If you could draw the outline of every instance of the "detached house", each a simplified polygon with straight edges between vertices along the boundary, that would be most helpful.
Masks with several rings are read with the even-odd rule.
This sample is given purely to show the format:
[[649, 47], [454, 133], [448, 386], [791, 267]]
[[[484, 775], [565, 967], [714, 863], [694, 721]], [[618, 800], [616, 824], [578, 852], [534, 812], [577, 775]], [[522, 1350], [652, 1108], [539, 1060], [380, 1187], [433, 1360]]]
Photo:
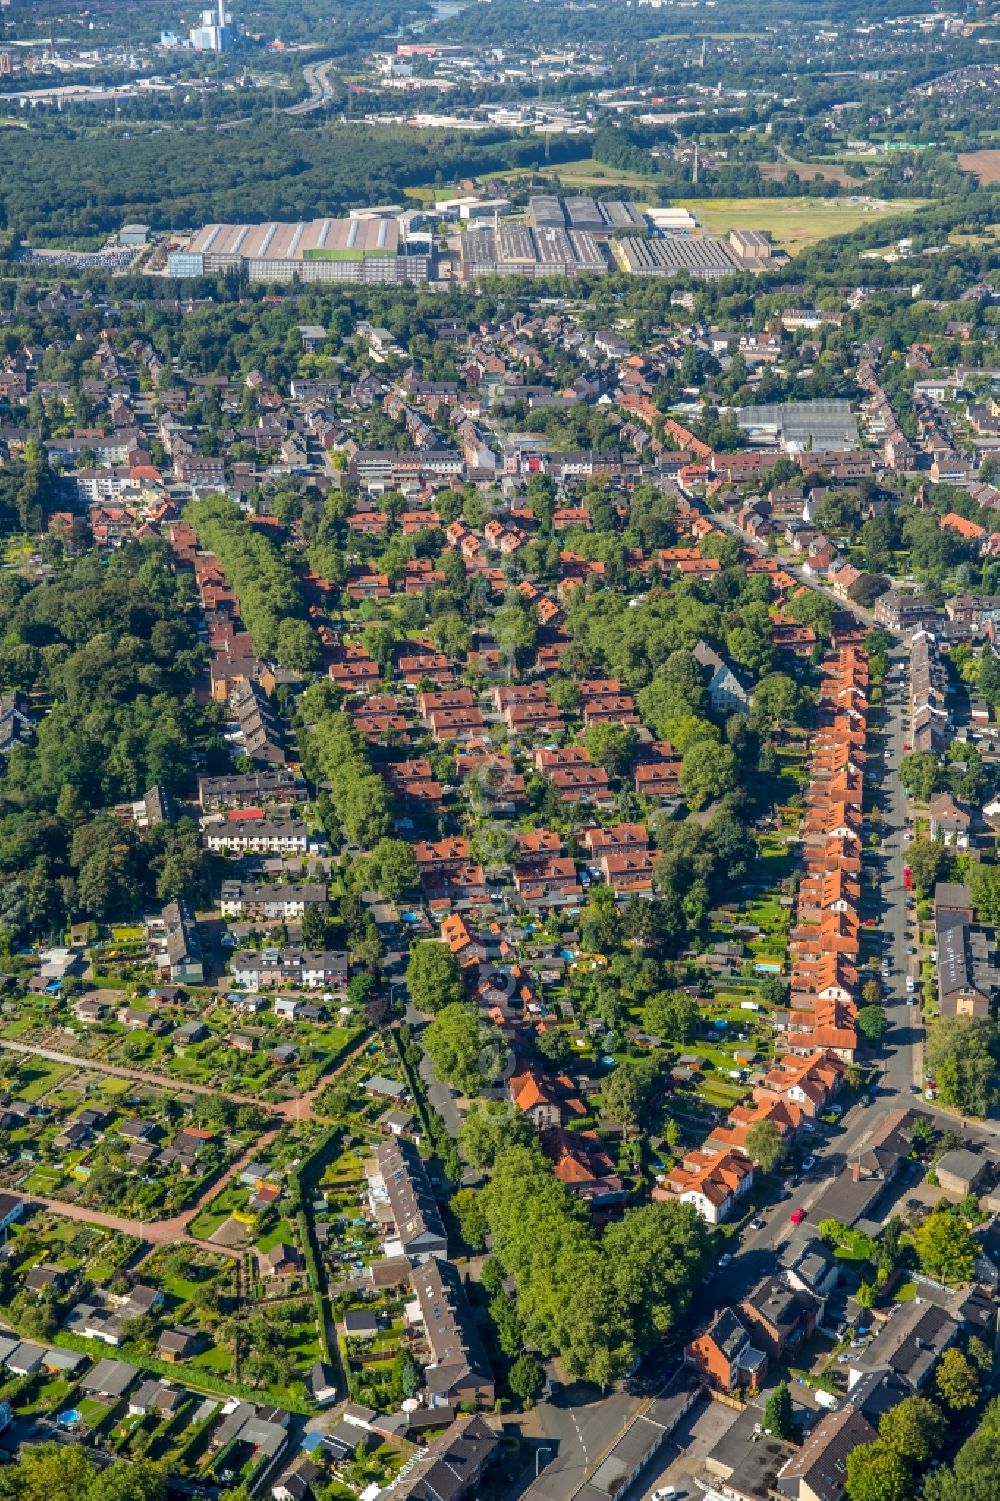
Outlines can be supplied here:
[[768, 1368], [768, 1358], [765, 1350], [755, 1345], [751, 1329], [735, 1309], [727, 1308], [718, 1313], [708, 1330], [685, 1347], [684, 1363], [696, 1371], [708, 1385], [727, 1393], [743, 1388], [759, 1390]]
[[699, 641], [692, 651], [695, 659], [706, 672], [709, 697], [713, 711], [724, 714], [748, 711], [752, 701], [752, 694], [732, 666], [704, 641]]
[[933, 794], [928, 805], [931, 838], [949, 847], [960, 849], [969, 849], [972, 814], [949, 791]]
[[700, 1216], [711, 1224], [718, 1224], [730, 1218], [739, 1202], [752, 1186], [754, 1168], [749, 1158], [739, 1151], [723, 1149], [718, 1151], [697, 1150], [687, 1153], [679, 1166], [673, 1169], [653, 1191], [653, 1200], [668, 1201], [673, 1198], [693, 1204]]

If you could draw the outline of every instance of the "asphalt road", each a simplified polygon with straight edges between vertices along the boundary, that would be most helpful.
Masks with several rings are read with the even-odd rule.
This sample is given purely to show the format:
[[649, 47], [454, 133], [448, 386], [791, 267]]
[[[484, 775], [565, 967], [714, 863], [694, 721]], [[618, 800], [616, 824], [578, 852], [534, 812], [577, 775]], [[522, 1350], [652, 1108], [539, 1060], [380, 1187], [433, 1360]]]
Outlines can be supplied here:
[[886, 684], [885, 733], [871, 745], [868, 769], [873, 770], [880, 747], [883, 755], [879, 801], [882, 814], [881, 912], [877, 913], [890, 973], [883, 976], [884, 1006], [892, 1028], [884, 1040], [885, 1062], [881, 1084], [888, 1094], [909, 1095], [922, 1079], [922, 1032], [920, 1004], [907, 1005], [906, 980], [909, 973], [918, 978], [919, 960], [909, 955], [907, 894], [904, 887], [907, 816], [907, 803], [899, 777], [899, 768], [908, 739], [909, 715], [905, 649], [898, 647], [890, 654], [890, 670], [904, 665], [904, 675], [890, 677]]
[[[425, 1088], [429, 1105], [441, 1116], [448, 1134], [455, 1139], [462, 1119], [455, 1091], [438, 1079], [429, 1055], [425, 1053], [421, 1060], [418, 1071]], [[427, 1018], [407, 999], [405, 1014], [406, 1022], [413, 1027], [416, 1035], [427, 1025]]]
[[540, 1474], [523, 1494], [525, 1501], [569, 1501], [624, 1429], [646, 1399], [619, 1388], [603, 1396], [598, 1389], [576, 1386], [565, 1388], [553, 1400], [537, 1405], [534, 1416], [538, 1435], [530, 1440], [539, 1455]]

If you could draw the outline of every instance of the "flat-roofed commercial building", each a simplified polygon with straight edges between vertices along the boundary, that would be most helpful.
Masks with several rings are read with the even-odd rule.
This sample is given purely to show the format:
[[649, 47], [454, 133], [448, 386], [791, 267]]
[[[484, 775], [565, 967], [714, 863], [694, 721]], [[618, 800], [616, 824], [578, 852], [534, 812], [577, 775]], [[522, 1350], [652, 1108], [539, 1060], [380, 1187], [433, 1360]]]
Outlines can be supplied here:
[[354, 217], [285, 223], [275, 221], [259, 224], [210, 224], [199, 231], [187, 247], [168, 256], [168, 274], [180, 276], [242, 272], [252, 281], [287, 282], [296, 279], [306, 282], [358, 282], [392, 284], [428, 281], [431, 258], [426, 254], [409, 254], [400, 237], [399, 221], [390, 217]]
[[554, 226], [532, 229], [524, 221], [505, 221], [497, 228], [477, 227], [462, 236], [461, 277], [463, 281], [475, 281], [487, 276], [572, 276], [580, 274], [605, 274], [608, 268], [600, 246], [589, 233]]
[[535, 243], [530, 229], [523, 222], [505, 222], [499, 226], [497, 233], [497, 261], [501, 274], [530, 276], [534, 274], [536, 262]]
[[735, 229], [730, 231], [729, 238], [730, 246], [742, 261], [747, 262], [770, 261], [773, 254], [773, 248], [766, 235], [760, 231]]
[[645, 219], [633, 203], [625, 200], [602, 200], [598, 206], [607, 228], [614, 230], [621, 230], [630, 228], [645, 229]]
[[535, 227], [565, 227], [565, 216], [562, 204], [557, 197], [548, 195], [537, 195], [530, 198], [528, 211], [530, 220]]
[[566, 198], [565, 209], [570, 225], [573, 229], [588, 231], [601, 230], [606, 227], [604, 219], [596, 201], [589, 194]]
[[774, 443], [789, 452], [809, 449], [826, 452], [846, 452], [856, 449], [860, 442], [856, 418], [847, 399], [821, 398], [809, 401], [763, 404], [740, 408], [736, 415], [737, 425], [756, 443]]
[[684, 272], [702, 279], [714, 279], [733, 274], [744, 269], [724, 239], [713, 235], [679, 236], [646, 240], [633, 237], [625, 237], [613, 242], [614, 253], [621, 269], [629, 274], [643, 276], [671, 276]]

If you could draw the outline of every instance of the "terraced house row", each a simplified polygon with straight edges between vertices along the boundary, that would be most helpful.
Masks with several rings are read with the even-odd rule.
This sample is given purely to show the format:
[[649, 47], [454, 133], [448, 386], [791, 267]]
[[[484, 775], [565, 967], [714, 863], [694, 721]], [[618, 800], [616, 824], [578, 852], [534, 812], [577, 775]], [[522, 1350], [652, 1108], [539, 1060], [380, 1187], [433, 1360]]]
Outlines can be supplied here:
[[786, 1037], [787, 1051], [803, 1056], [819, 1051], [832, 1053], [846, 1063], [853, 1063], [857, 1047], [856, 1020], [859, 978], [863, 784], [868, 724], [868, 661], [863, 649], [844, 645], [827, 665], [820, 696], [818, 726], [812, 748], [811, 775], [802, 827], [803, 878], [792, 939], [791, 997]]
[[770, 1121], [784, 1140], [792, 1140], [827, 1107], [840, 1088], [847, 1065], [854, 1061], [858, 1043], [856, 1027], [860, 930], [863, 772], [868, 721], [868, 662], [865, 650], [847, 641], [825, 662], [810, 760], [810, 777], [801, 829], [803, 874], [790, 945], [792, 957], [789, 1006], [772, 1014], [781, 1056], [754, 1086], [751, 1102], [737, 1105], [697, 1150], [689, 1152], [654, 1191], [654, 1198], [689, 1201], [710, 1224], [730, 1219], [753, 1182], [753, 1168], [746, 1150], [747, 1136], [757, 1123]]

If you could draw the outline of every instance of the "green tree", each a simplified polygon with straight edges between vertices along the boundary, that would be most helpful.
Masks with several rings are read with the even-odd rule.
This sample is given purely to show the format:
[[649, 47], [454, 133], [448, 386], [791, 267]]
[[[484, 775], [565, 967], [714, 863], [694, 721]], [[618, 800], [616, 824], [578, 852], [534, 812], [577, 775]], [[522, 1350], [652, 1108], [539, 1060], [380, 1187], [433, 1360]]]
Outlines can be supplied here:
[[589, 727], [584, 736], [586, 747], [593, 761], [607, 770], [610, 776], [620, 776], [625, 772], [634, 756], [638, 740], [637, 732], [633, 726], [602, 723]]
[[782, 1439], [790, 1437], [793, 1430], [793, 1412], [791, 1398], [787, 1382], [781, 1381], [767, 1397], [762, 1414], [762, 1427], [764, 1431]]
[[751, 1160], [765, 1172], [772, 1172], [784, 1158], [785, 1146], [779, 1130], [773, 1121], [762, 1120], [754, 1123], [747, 1134], [746, 1143], [747, 1153]]
[[963, 1444], [950, 1468], [943, 1468], [925, 1477], [923, 1494], [926, 1501], [996, 1501], [997, 1477], [1000, 1472], [1000, 1399], [994, 1399], [986, 1407], [976, 1431]]
[[930, 1028], [925, 1046], [925, 1061], [927, 1074], [935, 1078], [938, 1091], [943, 1103], [955, 1106], [969, 1115], [985, 1117], [992, 1113], [1000, 1099], [1000, 1028], [992, 1021], [955, 1016], [938, 1018]]
[[691, 808], [698, 809], [731, 790], [735, 783], [736, 758], [731, 748], [702, 739], [692, 743], [684, 753], [679, 781], [685, 799]]
[[399, 1400], [407, 1400], [416, 1396], [421, 1384], [421, 1371], [409, 1350], [401, 1349], [394, 1356], [390, 1370], [393, 1389], [399, 1394]]
[[572, 1054], [571, 1046], [566, 1032], [556, 1027], [549, 1027], [543, 1032], [535, 1034], [535, 1046], [538, 1053], [552, 1067], [559, 1069], [565, 1066]]
[[621, 1062], [603, 1082], [601, 1092], [603, 1115], [623, 1126], [627, 1135], [630, 1128], [637, 1125], [651, 1084], [648, 1069], [638, 1062]]
[[515, 839], [508, 829], [497, 824], [480, 826], [476, 831], [471, 848], [474, 858], [480, 861], [487, 875], [498, 876], [509, 871], [515, 851]]
[[849, 1451], [846, 1460], [846, 1491], [849, 1501], [910, 1501], [913, 1495], [911, 1474], [905, 1461], [887, 1444], [879, 1440], [872, 1443], [860, 1445]]
[[916, 752], [902, 757], [899, 770], [900, 780], [905, 790], [918, 801], [926, 803], [938, 788], [940, 776], [940, 767], [936, 756], [931, 752]]
[[640, 1350], [651, 1348], [660, 1335], [675, 1325], [688, 1306], [691, 1293], [705, 1275], [712, 1258], [712, 1242], [708, 1228], [691, 1205], [673, 1202], [644, 1205], [627, 1211], [621, 1221], [608, 1225], [602, 1246], [622, 1308], [627, 1309], [633, 1327], [635, 1343]]
[[163, 1501], [167, 1494], [166, 1477], [161, 1470], [148, 1462], [141, 1460], [135, 1463], [117, 1463], [100, 1472], [92, 1482], [86, 1496], [86, 1501]]
[[276, 657], [281, 666], [304, 673], [313, 672], [321, 663], [321, 647], [316, 633], [307, 621], [288, 618], [281, 621], [277, 630]]
[[859, 1034], [865, 1042], [874, 1047], [881, 1043], [888, 1029], [888, 1021], [882, 1008], [878, 1005], [865, 1005], [860, 1008], [856, 1016], [856, 1026]]
[[966, 1349], [966, 1353], [981, 1376], [986, 1377], [991, 1373], [993, 1366], [993, 1354], [988, 1344], [979, 1336], [974, 1334], [969, 1337]]
[[501, 1033], [493, 1025], [482, 1021], [476, 1010], [461, 1003], [452, 1003], [437, 1012], [422, 1034], [422, 1044], [440, 1079], [468, 1094], [476, 1093], [486, 1084], [494, 1081], [490, 1074], [502, 1049]]
[[488, 1227], [481, 1195], [474, 1189], [461, 1189], [452, 1198], [451, 1207], [458, 1221], [463, 1240], [475, 1250], [482, 1250], [485, 1246]]
[[491, 1169], [498, 1154], [509, 1147], [528, 1144], [535, 1138], [530, 1124], [512, 1103], [505, 1101], [478, 1100], [472, 1102], [459, 1127], [457, 1140], [462, 1154], [474, 1168]]
[[79, 1445], [66, 1446], [52, 1442], [25, 1449], [17, 1465], [5, 1471], [0, 1479], [0, 1497], [10, 1501], [76, 1501], [88, 1497], [95, 1474], [93, 1460], [87, 1451]]
[[699, 1015], [697, 1003], [683, 992], [661, 991], [651, 997], [643, 1011], [643, 1028], [654, 1036], [668, 1042], [683, 1044], [689, 1043], [696, 1034]]
[[977, 919], [981, 922], [993, 925], [1000, 924], [1000, 865], [975, 862], [972, 867], [969, 877], [970, 890]]
[[963, 1352], [955, 1346], [944, 1352], [935, 1375], [936, 1388], [943, 1401], [955, 1412], [974, 1407], [979, 1399], [980, 1383], [976, 1370]]
[[516, 1357], [522, 1349], [525, 1336], [524, 1324], [517, 1311], [517, 1307], [511, 1298], [501, 1290], [492, 1297], [489, 1304], [489, 1312], [497, 1333], [497, 1340], [502, 1352], [510, 1358]]
[[932, 892], [937, 882], [944, 878], [950, 864], [950, 857], [944, 846], [925, 837], [917, 837], [910, 846], [907, 857], [907, 862], [911, 871], [914, 888], [919, 893], [926, 895]]
[[307, 950], [321, 950], [325, 947], [327, 922], [324, 913], [323, 905], [313, 903], [306, 907], [303, 916], [301, 925], [302, 943]]
[[754, 728], [769, 733], [787, 728], [798, 723], [802, 711], [803, 699], [801, 690], [792, 678], [782, 673], [775, 673], [762, 678], [755, 688], [749, 718]]
[[461, 969], [457, 958], [445, 944], [434, 940], [419, 941], [411, 947], [406, 974], [407, 989], [411, 1000], [419, 1011], [435, 1012], [461, 1001], [463, 992]]
[[416, 888], [420, 878], [412, 845], [403, 840], [385, 837], [377, 842], [367, 859], [367, 870], [375, 890], [388, 901], [396, 901]]
[[942, 1447], [947, 1436], [947, 1425], [938, 1408], [926, 1398], [916, 1396], [905, 1399], [883, 1414], [879, 1422], [879, 1437], [909, 1464], [923, 1468]]
[[512, 1365], [508, 1374], [508, 1384], [512, 1393], [521, 1400], [525, 1406], [530, 1406], [542, 1387], [544, 1380], [544, 1370], [535, 1358], [525, 1353], [519, 1356]]

